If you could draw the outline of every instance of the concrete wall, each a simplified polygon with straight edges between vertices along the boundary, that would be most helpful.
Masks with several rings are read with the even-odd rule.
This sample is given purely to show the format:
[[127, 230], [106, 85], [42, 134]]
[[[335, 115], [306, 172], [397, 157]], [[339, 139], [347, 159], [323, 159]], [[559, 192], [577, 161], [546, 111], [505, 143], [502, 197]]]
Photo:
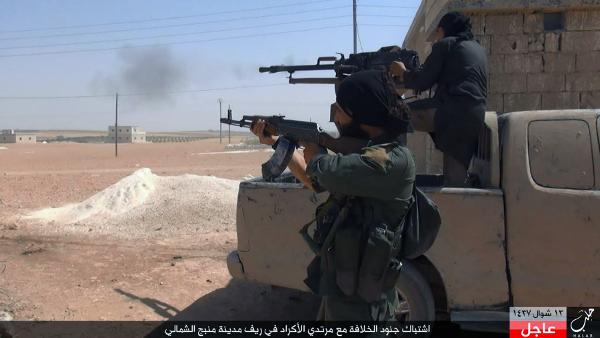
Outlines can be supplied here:
[[[404, 47], [418, 51], [423, 63], [431, 48], [431, 37], [441, 17], [449, 11], [459, 10], [471, 15], [475, 37], [487, 49], [490, 74], [488, 85], [488, 110], [503, 113], [525, 110], [538, 110], [580, 108], [600, 108], [600, 29], [600, 0], [468, 0], [464, 1], [448, 0], [423, 0], [404, 42]], [[441, 154], [433, 148], [431, 139], [422, 132], [409, 136], [409, 143], [417, 157], [417, 169], [419, 173], [441, 173]], [[544, 30], [544, 13], [559, 13], [563, 13], [563, 30]]]

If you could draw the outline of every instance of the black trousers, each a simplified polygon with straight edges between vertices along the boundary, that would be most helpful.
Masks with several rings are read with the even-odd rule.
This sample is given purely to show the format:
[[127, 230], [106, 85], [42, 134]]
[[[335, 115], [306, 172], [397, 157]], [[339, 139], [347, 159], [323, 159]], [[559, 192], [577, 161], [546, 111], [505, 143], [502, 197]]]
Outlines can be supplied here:
[[[444, 151], [443, 164], [444, 186], [455, 187], [465, 187], [466, 183], [468, 168], [464, 163]], [[411, 110], [411, 124], [415, 130], [430, 133], [435, 133], [435, 116], [437, 109], [433, 108], [426, 109], [415, 109]]]

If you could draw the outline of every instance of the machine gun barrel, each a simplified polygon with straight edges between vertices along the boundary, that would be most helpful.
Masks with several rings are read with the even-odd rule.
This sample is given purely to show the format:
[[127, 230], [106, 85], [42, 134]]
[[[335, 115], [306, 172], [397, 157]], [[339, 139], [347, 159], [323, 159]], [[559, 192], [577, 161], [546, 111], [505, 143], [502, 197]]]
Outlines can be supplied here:
[[290, 84], [335, 84], [341, 81], [337, 78], [290, 78], [289, 81]]
[[293, 66], [277, 65], [266, 67], [260, 67], [259, 72], [263, 73], [267, 72], [270, 73], [287, 72], [291, 74], [297, 71], [306, 71], [329, 70], [333, 70], [335, 66], [332, 64], [326, 64], [322, 65], [319, 64], [315, 65], [297, 65]]
[[[277, 65], [266, 67], [259, 67], [259, 72], [263, 73], [267, 72], [269, 73], [288, 72], [290, 75], [296, 71], [307, 71], [330, 70], [334, 70], [337, 65], [339, 61], [337, 57], [333, 56], [324, 56], [318, 58], [316, 65], [289, 65], [291, 66], [283, 65]], [[323, 63], [321, 62], [333, 62], [331, 63]]]
[[[293, 84], [300, 83], [321, 84], [325, 83], [329, 84], [333, 84], [337, 83], [353, 73], [365, 70], [374, 69], [387, 70], [392, 62], [397, 61], [402, 61], [409, 70], [413, 70], [419, 67], [418, 54], [414, 51], [408, 50], [395, 46], [381, 47], [378, 51], [351, 54], [346, 59], [342, 53], [339, 57], [331, 56], [319, 57], [316, 64], [312, 65], [277, 65], [266, 67], [260, 67], [258, 72], [267, 73], [289, 72], [289, 83]], [[333, 70], [335, 73], [335, 78], [293, 78], [294, 72], [309, 71], [317, 71], [320, 70]]]

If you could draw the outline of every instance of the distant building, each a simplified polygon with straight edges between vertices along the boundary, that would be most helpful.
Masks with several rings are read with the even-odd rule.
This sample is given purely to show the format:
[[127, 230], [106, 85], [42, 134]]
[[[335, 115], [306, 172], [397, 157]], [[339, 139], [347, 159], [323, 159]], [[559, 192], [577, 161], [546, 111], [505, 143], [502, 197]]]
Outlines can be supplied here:
[[117, 143], [146, 143], [146, 132], [141, 129], [137, 126], [119, 126], [117, 131], [115, 134], [115, 126], [108, 126], [108, 134], [107, 143], [115, 143], [115, 135], [117, 138]]
[[3, 130], [0, 134], [0, 143], [36, 143], [36, 135], [32, 133], [20, 132], [16, 132], [12, 129]]

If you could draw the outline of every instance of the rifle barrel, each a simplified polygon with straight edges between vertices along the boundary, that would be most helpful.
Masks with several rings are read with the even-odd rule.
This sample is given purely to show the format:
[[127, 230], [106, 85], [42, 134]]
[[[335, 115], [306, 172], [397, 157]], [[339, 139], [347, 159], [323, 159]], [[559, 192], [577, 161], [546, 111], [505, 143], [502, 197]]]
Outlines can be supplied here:
[[250, 126], [252, 122], [250, 121], [238, 120], [234, 120], [226, 118], [221, 118], [220, 121], [221, 123], [235, 126], [244, 127], [250, 127]]

